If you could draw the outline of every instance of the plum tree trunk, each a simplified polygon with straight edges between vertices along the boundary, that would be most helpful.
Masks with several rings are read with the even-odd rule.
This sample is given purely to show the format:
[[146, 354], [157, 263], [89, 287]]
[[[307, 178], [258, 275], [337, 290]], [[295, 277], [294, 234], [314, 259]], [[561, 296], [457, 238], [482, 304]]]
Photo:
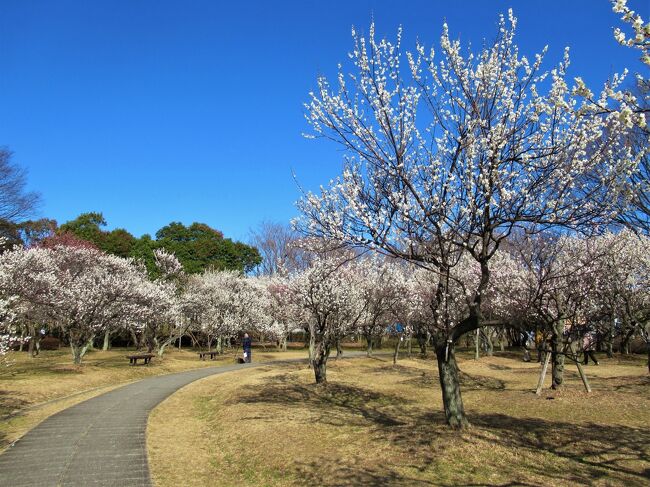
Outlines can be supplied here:
[[316, 348], [314, 357], [313, 358], [313, 366], [315, 378], [317, 384], [327, 384], [327, 360], [329, 355], [330, 349], [330, 344], [319, 344]]
[[310, 366], [314, 366], [315, 360], [315, 339], [314, 335], [310, 332], [309, 339], [309, 362]]
[[20, 326], [20, 333], [19, 352], [22, 352], [24, 347], [25, 337], [25, 328], [24, 326]]
[[609, 334], [608, 339], [606, 343], [606, 353], [608, 358], [613, 358], [613, 341], [611, 335], [612, 334]]
[[493, 356], [494, 352], [494, 348], [492, 338], [491, 332], [492, 332], [491, 328], [486, 328], [485, 330], [484, 337], [486, 345], [486, 350], [487, 356]]
[[420, 348], [420, 352], [423, 357], [427, 357], [427, 344], [428, 338], [426, 334], [419, 332], [416, 337], [417, 339], [418, 344]]
[[372, 356], [373, 346], [373, 342], [372, 335], [368, 334], [365, 335], [365, 336], [367, 343], [367, 356], [370, 357]]
[[110, 330], [106, 330], [104, 334], [103, 345], [102, 349], [103, 351], [107, 351], [111, 348], [111, 344], [110, 339], [111, 332]]
[[140, 341], [135, 331], [131, 329], [130, 330], [131, 338], [136, 349], [136, 350], [140, 350], [141, 346]]
[[445, 415], [447, 424], [454, 429], [462, 429], [470, 425], [466, 417], [460, 389], [460, 382], [459, 371], [455, 357], [454, 343], [445, 343], [436, 347], [436, 354]]
[[29, 339], [28, 348], [28, 352], [30, 357], [33, 358], [37, 356], [37, 352], [35, 346], [37, 337], [36, 336], [36, 332], [35, 325], [30, 323], [28, 326]]
[[630, 341], [634, 333], [635, 328], [632, 325], [623, 335], [620, 346], [620, 353], [626, 355], [630, 354]]
[[73, 363], [76, 365], [80, 365], [82, 362], [82, 360], [88, 350], [89, 346], [88, 344], [92, 342], [92, 338], [85, 342], [80, 343], [73, 340], [70, 341], [70, 345], [73, 358]]

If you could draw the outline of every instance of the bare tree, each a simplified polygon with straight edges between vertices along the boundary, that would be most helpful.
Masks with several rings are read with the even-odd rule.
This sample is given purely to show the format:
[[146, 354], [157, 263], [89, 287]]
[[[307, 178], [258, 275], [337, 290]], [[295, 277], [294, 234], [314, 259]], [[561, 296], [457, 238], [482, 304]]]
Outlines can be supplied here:
[[0, 148], [0, 221], [3, 221], [15, 223], [32, 215], [40, 202], [40, 198], [37, 193], [26, 191], [26, 171], [11, 162], [12, 152], [5, 148]]
[[301, 270], [305, 268], [308, 264], [308, 259], [305, 250], [296, 245], [299, 235], [289, 225], [275, 222], [264, 221], [259, 226], [257, 230], [251, 231], [250, 243], [258, 249], [262, 258], [262, 262], [256, 269], [256, 273], [260, 275], [272, 276], [277, 274]]

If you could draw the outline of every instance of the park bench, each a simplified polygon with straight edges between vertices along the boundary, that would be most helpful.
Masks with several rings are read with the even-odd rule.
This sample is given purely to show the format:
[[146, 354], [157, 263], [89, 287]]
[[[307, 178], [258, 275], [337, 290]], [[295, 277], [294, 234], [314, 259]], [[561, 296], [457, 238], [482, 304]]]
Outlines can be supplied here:
[[156, 355], [147, 353], [148, 354], [141, 354], [129, 355], [125, 356], [130, 360], [130, 365], [136, 365], [138, 360], [142, 359], [145, 365], [149, 364], [151, 360], [151, 359]]
[[209, 355], [211, 360], [215, 360], [215, 358], [218, 354], [218, 352], [216, 351], [202, 351], [198, 352], [199, 357], [201, 360], [205, 360], [205, 358], [208, 354]]

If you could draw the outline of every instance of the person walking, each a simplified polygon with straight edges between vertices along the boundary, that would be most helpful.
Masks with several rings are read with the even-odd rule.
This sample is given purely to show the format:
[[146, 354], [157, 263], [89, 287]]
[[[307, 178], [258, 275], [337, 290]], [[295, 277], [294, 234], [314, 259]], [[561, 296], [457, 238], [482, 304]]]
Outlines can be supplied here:
[[584, 334], [583, 341], [583, 348], [584, 358], [583, 365], [588, 365], [590, 357], [595, 365], [600, 365], [595, 355], [596, 337], [596, 333], [592, 330], [591, 330]]
[[252, 341], [247, 332], [246, 334], [245, 332], [242, 344], [243, 346], [244, 355], [244, 359], [245, 363], [251, 363], [251, 359], [252, 359], [251, 355]]

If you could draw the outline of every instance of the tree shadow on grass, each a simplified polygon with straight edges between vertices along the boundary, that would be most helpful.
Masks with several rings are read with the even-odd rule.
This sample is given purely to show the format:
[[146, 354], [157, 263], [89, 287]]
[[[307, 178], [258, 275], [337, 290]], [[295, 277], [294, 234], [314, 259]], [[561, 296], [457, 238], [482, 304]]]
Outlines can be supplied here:
[[509, 371], [513, 370], [513, 367], [508, 366], [499, 364], [487, 363], [487, 367], [492, 370], [503, 371]]
[[470, 374], [460, 371], [460, 379], [461, 387], [465, 390], [477, 389], [496, 390], [505, 390], [506, 386], [504, 381], [493, 377], [485, 376], [474, 374]]
[[374, 468], [366, 466], [362, 468], [354, 467], [353, 461], [344, 463], [340, 460], [335, 460], [325, 465], [319, 462], [304, 463], [296, 465], [296, 471], [297, 475], [305, 485], [357, 486], [394, 486], [403, 487], [409, 486], [417, 487], [438, 485], [428, 480], [419, 479], [401, 474], [388, 467]]
[[[471, 419], [477, 439], [483, 437], [489, 440], [485, 432], [497, 433], [500, 445], [517, 450], [527, 450], [533, 453], [546, 452], [570, 462], [572, 466], [569, 472], [561, 467], [557, 470], [550, 469], [547, 465], [537, 471], [538, 475], [565, 481], [591, 483], [598, 479], [631, 485], [647, 485], [650, 474], [650, 430], [646, 428], [637, 428], [619, 425], [606, 425], [594, 423], [568, 423], [551, 421], [535, 418], [514, 418], [508, 415], [496, 414], [472, 414]], [[533, 464], [528, 467], [533, 470], [537, 467]]]
[[[368, 438], [368, 444], [390, 444], [395, 453], [395, 464], [384, 460], [372, 462], [372, 451], [362, 458], [320, 458], [310, 463], [296, 463], [293, 467], [300, 479], [325, 485], [385, 485], [404, 486], [446, 485], [435, 481], [442, 467], [454, 480], [453, 485], [480, 485], [487, 473], [498, 471], [503, 485], [591, 485], [596, 484], [646, 486], [650, 477], [650, 429], [590, 422], [574, 423], [494, 413], [467, 412], [473, 427], [461, 433], [450, 430], [444, 424], [443, 411], [426, 411], [414, 401], [397, 395], [341, 383], [330, 383], [325, 387], [304, 383], [292, 375], [282, 374], [270, 378], [262, 385], [230, 403], [279, 405], [287, 410], [296, 409], [292, 420], [307, 425], [317, 423], [341, 428], [362, 427], [361, 434]], [[472, 381], [480, 388], [499, 390], [505, 387], [501, 381], [464, 374], [463, 381]], [[489, 454], [481, 453], [478, 459], [462, 458], [457, 468], [455, 456], [481, 448], [489, 449], [491, 444], [495, 447]], [[277, 421], [272, 411], [266, 418], [264, 414], [248, 419]], [[412, 369], [413, 381], [422, 381], [422, 370]], [[396, 374], [408, 376], [409, 370], [397, 369]], [[471, 469], [463, 467], [469, 459]]]
[[618, 392], [639, 394], [645, 392], [647, 397], [650, 393], [650, 375], [645, 376], [627, 376], [605, 377], [596, 377], [592, 384], [592, 388], [595, 390], [612, 391]]
[[14, 416], [16, 412], [21, 410], [29, 405], [29, 403], [23, 399], [16, 397], [15, 393], [7, 392], [9, 391], [0, 390], [0, 420], [3, 420], [10, 416]]
[[[437, 370], [430, 371], [419, 368], [410, 367], [397, 364], [390, 367], [378, 368], [371, 369], [367, 373], [378, 375], [395, 375], [406, 378], [403, 383], [417, 386], [428, 387], [439, 387], [439, 378]], [[464, 390], [480, 389], [497, 390], [505, 390], [505, 382], [499, 379], [492, 377], [467, 373], [460, 370], [460, 377], [461, 385]]]
[[[30, 404], [26, 401], [7, 391], [0, 390], [0, 422], [4, 422], [22, 415], [25, 407]], [[9, 442], [3, 428], [0, 432], [0, 449], [8, 446]]]
[[234, 402], [248, 404], [275, 404], [290, 408], [307, 409], [312, 413], [309, 422], [316, 421], [322, 424], [327, 424], [335, 426], [349, 426], [353, 424], [373, 424], [383, 427], [389, 427], [401, 424], [396, 413], [400, 406], [408, 402], [405, 398], [381, 393], [344, 384], [330, 383], [324, 386], [313, 384], [304, 384], [292, 377], [285, 375], [279, 375], [271, 378], [253, 393], [237, 398]]

